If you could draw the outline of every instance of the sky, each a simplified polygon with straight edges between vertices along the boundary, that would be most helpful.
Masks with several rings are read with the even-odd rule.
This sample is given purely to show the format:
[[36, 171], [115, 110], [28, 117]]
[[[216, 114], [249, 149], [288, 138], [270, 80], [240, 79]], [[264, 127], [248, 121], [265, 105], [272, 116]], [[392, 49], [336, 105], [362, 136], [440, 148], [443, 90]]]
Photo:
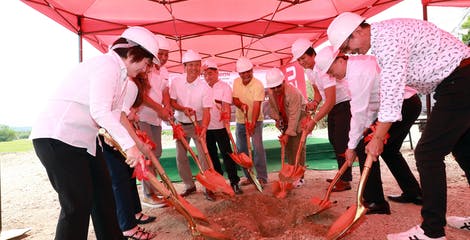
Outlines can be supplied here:
[[[71, 69], [78, 64], [78, 36], [25, 4], [18, 0], [4, 0], [0, 9], [1, 35], [0, 40], [1, 52], [0, 61], [2, 72], [0, 79], [0, 125], [4, 124], [13, 127], [31, 127], [46, 101], [56, 86]], [[448, 31], [452, 31], [461, 22], [468, 10], [460, 8], [438, 7], [429, 7], [428, 12], [429, 21]], [[404, 0], [404, 1], [372, 18], [367, 21], [372, 22], [397, 17], [406, 17], [422, 19], [422, 8], [420, 0]], [[83, 57], [85, 59], [102, 54], [84, 41]]]

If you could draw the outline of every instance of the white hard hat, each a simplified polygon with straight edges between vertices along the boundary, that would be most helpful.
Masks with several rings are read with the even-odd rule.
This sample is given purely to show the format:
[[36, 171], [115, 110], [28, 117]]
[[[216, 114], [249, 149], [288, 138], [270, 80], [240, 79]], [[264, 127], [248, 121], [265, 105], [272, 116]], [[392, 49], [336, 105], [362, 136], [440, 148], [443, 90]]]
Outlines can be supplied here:
[[243, 56], [239, 58], [236, 63], [236, 71], [239, 73], [245, 72], [250, 70], [254, 67], [253, 66], [252, 62], [246, 57]]
[[339, 52], [338, 50], [335, 51], [332, 46], [326, 46], [318, 52], [315, 58], [315, 62], [318, 69], [324, 73], [326, 73], [329, 69], [332, 63], [333, 63], [337, 56]]
[[218, 69], [217, 64], [214, 62], [210, 60], [205, 60], [202, 65], [202, 67], [208, 69], [206, 68], [214, 69]]
[[357, 14], [349, 12], [344, 12], [337, 16], [330, 24], [327, 31], [328, 38], [332, 45], [334, 50], [338, 50], [344, 42], [351, 34], [365, 19], [365, 18]]
[[266, 86], [267, 88], [271, 88], [276, 87], [283, 83], [284, 79], [284, 75], [282, 71], [278, 68], [270, 68], [266, 73]]
[[121, 37], [133, 42], [139, 45], [145, 49], [154, 56], [153, 62], [159, 65], [160, 63], [159, 59], [158, 59], [157, 55], [159, 48], [158, 43], [155, 38], [153, 33], [151, 32], [147, 29], [143, 27], [138, 26], [134, 26], [126, 29], [121, 35]]
[[201, 61], [201, 57], [198, 53], [193, 50], [189, 49], [191, 50], [187, 50], [183, 55], [182, 60], [183, 65], [185, 63], [196, 61]]
[[165, 36], [160, 35], [156, 34], [158, 35], [155, 35], [155, 37], [157, 40], [159, 47], [159, 49], [166, 50], [170, 50], [170, 43], [167, 38], [163, 37]]
[[293, 57], [291, 61], [291, 62], [295, 62], [300, 57], [308, 50], [308, 48], [312, 47], [312, 44], [308, 39], [304, 38], [299, 38], [292, 44], [291, 49], [291, 50]]

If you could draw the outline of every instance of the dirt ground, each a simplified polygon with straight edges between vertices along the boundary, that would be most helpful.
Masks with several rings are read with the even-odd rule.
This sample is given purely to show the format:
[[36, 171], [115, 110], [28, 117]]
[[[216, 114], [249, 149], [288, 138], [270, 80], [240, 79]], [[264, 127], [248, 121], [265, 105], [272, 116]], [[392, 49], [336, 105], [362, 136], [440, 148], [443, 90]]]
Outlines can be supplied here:
[[[309, 200], [314, 196], [322, 198], [328, 185], [325, 178], [332, 178], [337, 171], [320, 171], [308, 170], [305, 175], [306, 183], [303, 187], [291, 190], [286, 199], [278, 199], [273, 196], [271, 188], [273, 182], [279, 179], [277, 173], [270, 173], [268, 182], [263, 193], [258, 192], [253, 185], [242, 187], [244, 194], [233, 197], [218, 195], [217, 202], [206, 201], [198, 184], [198, 192], [185, 198], [208, 217], [210, 225], [200, 223], [224, 234], [232, 239], [277, 239], [281, 240], [324, 239], [332, 223], [350, 206], [354, 204], [360, 169], [356, 166], [353, 170], [353, 190], [332, 194], [330, 199], [338, 202], [335, 206], [314, 217], [306, 217], [315, 209]], [[59, 212], [59, 205], [56, 194], [50, 185], [45, 170], [33, 152], [0, 154], [1, 165], [2, 223], [3, 230], [31, 227], [32, 230], [18, 239], [53, 239], [57, 217]], [[392, 215], [367, 215], [354, 231], [350, 232], [344, 239], [358, 240], [371, 239], [386, 239], [386, 234], [407, 230], [420, 222], [420, 207], [412, 204], [400, 204], [391, 202]], [[186, 220], [172, 208], [153, 209], [144, 207], [144, 212], [158, 217], [155, 222], [142, 226], [157, 233], [156, 240], [181, 239], [192, 239]], [[461, 170], [451, 156], [446, 159], [448, 187], [448, 215], [470, 215], [470, 190]], [[400, 194], [400, 190], [384, 163], [382, 167], [382, 177], [385, 194]], [[446, 227], [447, 238], [453, 240], [470, 239], [470, 232]], [[417, 174], [412, 150], [405, 147], [403, 153], [417, 177]], [[184, 186], [175, 183], [176, 190], [181, 191]], [[89, 239], [95, 239], [91, 226]]]

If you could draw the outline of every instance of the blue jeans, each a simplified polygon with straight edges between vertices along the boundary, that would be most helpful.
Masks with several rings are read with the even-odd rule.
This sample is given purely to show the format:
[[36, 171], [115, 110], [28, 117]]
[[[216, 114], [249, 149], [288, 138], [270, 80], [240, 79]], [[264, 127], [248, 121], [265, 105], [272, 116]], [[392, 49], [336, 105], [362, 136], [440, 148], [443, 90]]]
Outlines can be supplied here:
[[[258, 121], [255, 126], [254, 134], [251, 137], [253, 148], [254, 155], [253, 156], [253, 161], [257, 174], [257, 178], [263, 180], [267, 183], [268, 177], [267, 172], [266, 155], [265, 150], [263, 144], [262, 132], [263, 128], [263, 121]], [[236, 123], [236, 144], [239, 151], [244, 153], [249, 156], [248, 152], [248, 148], [246, 135], [245, 124]], [[246, 170], [244, 170], [245, 176], [249, 176]]]
[[103, 153], [108, 167], [112, 182], [112, 187], [114, 194], [114, 198], [116, 206], [116, 214], [121, 231], [126, 231], [138, 226], [134, 215], [136, 214], [142, 211], [142, 210], [136, 184], [136, 179], [132, 178], [133, 168], [131, 168], [126, 164], [123, 156], [117, 151], [105, 144], [103, 144]]

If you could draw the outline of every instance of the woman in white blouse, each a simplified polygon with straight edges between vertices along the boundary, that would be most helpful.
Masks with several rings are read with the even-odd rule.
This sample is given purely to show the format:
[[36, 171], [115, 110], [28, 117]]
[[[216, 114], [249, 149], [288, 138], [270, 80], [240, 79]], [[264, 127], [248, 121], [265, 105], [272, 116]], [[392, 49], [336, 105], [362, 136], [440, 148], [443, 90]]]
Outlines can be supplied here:
[[46, 108], [39, 117], [32, 130], [31, 136], [36, 153], [46, 169], [50, 182], [58, 194], [61, 210], [57, 226], [55, 239], [87, 239], [89, 220], [91, 215], [97, 239], [124, 239], [117, 223], [110, 178], [100, 149], [96, 142], [96, 136], [100, 127], [105, 128], [121, 146], [127, 154], [126, 162], [132, 167], [139, 163], [143, 153], [148, 153], [148, 148], [133, 134], [127, 130], [120, 120], [126, 117], [122, 112], [122, 105], [129, 77], [135, 77], [153, 62], [158, 63], [158, 58], [154, 57], [158, 50], [158, 45], [152, 33], [143, 27], [129, 27], [114, 44], [109, 52], [79, 64], [69, 75], [48, 102]]

